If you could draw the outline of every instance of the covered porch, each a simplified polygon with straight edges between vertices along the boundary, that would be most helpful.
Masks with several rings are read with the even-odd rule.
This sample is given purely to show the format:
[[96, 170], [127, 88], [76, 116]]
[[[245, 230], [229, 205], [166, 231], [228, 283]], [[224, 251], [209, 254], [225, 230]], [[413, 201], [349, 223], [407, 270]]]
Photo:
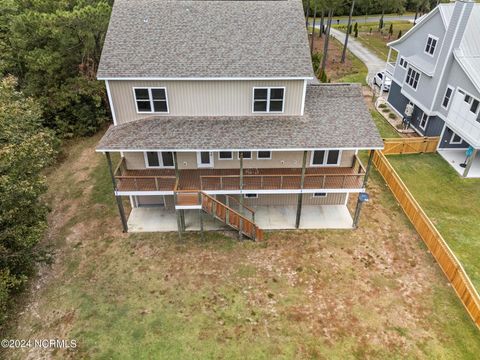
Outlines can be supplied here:
[[[480, 178], [480, 152], [475, 152], [467, 162], [466, 149], [438, 149], [438, 153], [448, 162], [459, 175], [468, 178]], [[460, 165], [465, 164], [462, 166]]]
[[[299, 229], [352, 229], [353, 220], [346, 205], [325, 205], [321, 206], [311, 205], [304, 205], [302, 211]], [[128, 224], [129, 232], [174, 232], [178, 231], [177, 216], [174, 210], [162, 207], [141, 207], [137, 208], [133, 208], [128, 219]], [[255, 220], [259, 227], [265, 230], [285, 230], [296, 229], [295, 222], [297, 210], [297, 206], [257, 206], [252, 208], [255, 212]], [[201, 227], [200, 218], [200, 211], [196, 210], [185, 210], [185, 231], [200, 231]], [[203, 226], [205, 231], [222, 230], [231, 230], [228, 226], [210, 216], [203, 214]]]

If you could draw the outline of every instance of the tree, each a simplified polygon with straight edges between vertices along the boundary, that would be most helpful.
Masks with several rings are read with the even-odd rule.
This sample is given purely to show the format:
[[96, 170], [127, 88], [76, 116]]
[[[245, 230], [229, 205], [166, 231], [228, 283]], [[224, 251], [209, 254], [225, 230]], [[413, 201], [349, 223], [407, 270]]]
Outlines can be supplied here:
[[354, 37], [357, 38], [358, 38], [358, 25], [359, 24], [355, 23], [354, 32]]
[[104, 88], [95, 78], [111, 9], [110, 5], [106, 0], [32, 1], [7, 0], [15, 5], [4, 19], [6, 26], [0, 28], [0, 49], [4, 50], [0, 55], [0, 74], [14, 74], [18, 79], [19, 85], [26, 96], [35, 98], [41, 107], [44, 124], [54, 129], [63, 136], [87, 135], [92, 134], [107, 121], [107, 100]]
[[397, 39], [400, 39], [402, 36], [402, 30], [400, 30], [398, 34]]
[[393, 23], [390, 24], [389, 33], [389, 40], [390, 38], [393, 34]]
[[41, 173], [44, 168], [52, 163], [56, 154], [56, 141], [52, 131], [42, 126], [41, 111], [39, 105], [31, 99], [24, 97], [22, 93], [15, 91], [17, 84], [16, 79], [12, 77], [6, 77], [0, 83], [0, 226], [0, 315], [0, 322], [4, 320], [5, 311], [11, 294], [20, 289], [33, 269], [34, 262], [38, 257], [35, 247], [42, 237], [46, 226], [47, 208], [39, 199], [46, 189], [45, 178]]
[[350, 30], [351, 28], [351, 23], [354, 10], [355, 6], [355, 0], [352, 0], [351, 8], [350, 10], [348, 22], [348, 30], [346, 33], [344, 45], [342, 53], [341, 62], [341, 63], [345, 63], [346, 57], [346, 53], [348, 44], [349, 36], [351, 32]]

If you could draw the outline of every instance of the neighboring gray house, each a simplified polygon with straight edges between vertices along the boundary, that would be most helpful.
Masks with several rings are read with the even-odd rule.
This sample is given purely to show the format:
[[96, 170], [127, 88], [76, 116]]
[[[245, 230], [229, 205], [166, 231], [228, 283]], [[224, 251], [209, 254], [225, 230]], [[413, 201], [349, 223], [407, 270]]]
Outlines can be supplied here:
[[[318, 85], [314, 79], [301, 0], [266, 1], [185, 1], [115, 0], [97, 77], [105, 82], [112, 111], [113, 124], [98, 144], [97, 151], [105, 153], [111, 166], [111, 152], [120, 155], [120, 163], [112, 173], [115, 194], [125, 231], [176, 231], [214, 229], [225, 223], [252, 238], [260, 236], [262, 229], [327, 228], [352, 228], [352, 218], [347, 207], [350, 195], [357, 195], [365, 190], [366, 172], [357, 155], [359, 150], [382, 149], [383, 144], [363, 99], [360, 85], [342, 84]], [[121, 198], [128, 198], [132, 209], [127, 219]]]
[[[448, 4], [441, 4], [424, 17], [400, 39], [389, 43], [390, 51], [386, 69], [387, 76], [392, 78], [392, 85], [387, 101], [401, 116], [405, 116], [406, 104], [413, 103], [414, 109], [411, 118], [411, 125], [419, 134], [427, 136], [441, 136], [438, 151], [460, 174], [466, 177], [480, 177], [480, 155], [477, 151], [480, 147], [480, 5], [466, 0]], [[465, 153], [470, 146], [474, 150], [467, 162]], [[390, 62], [391, 54], [396, 52], [396, 62]]]

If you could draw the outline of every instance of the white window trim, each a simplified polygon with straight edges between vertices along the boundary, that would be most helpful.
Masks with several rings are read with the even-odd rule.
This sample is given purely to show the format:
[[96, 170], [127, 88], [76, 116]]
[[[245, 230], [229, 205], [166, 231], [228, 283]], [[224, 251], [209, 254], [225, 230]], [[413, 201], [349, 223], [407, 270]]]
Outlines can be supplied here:
[[[210, 168], [214, 167], [214, 157], [213, 152], [209, 151], [202, 151], [196, 153], [197, 155], [197, 167], [200, 168]], [[208, 152], [209, 154], [210, 162], [207, 164], [203, 164], [201, 161], [201, 153], [203, 152]]]
[[[247, 158], [243, 157], [243, 160], [252, 160], [253, 158], [253, 151], [241, 151], [244, 152], [249, 152], [251, 153], [249, 158]], [[237, 160], [240, 160], [240, 155], [239, 157], [240, 152], [237, 152]]]
[[[444, 97], [442, 99], [441, 107], [447, 110], [448, 110], [452, 101], [452, 99], [455, 94], [455, 88], [449, 85], [447, 85], [447, 89], [445, 90]], [[448, 103], [446, 107], [443, 105], [448, 89], [451, 89], [452, 91], [452, 92], [449, 99]]]
[[[424, 53], [425, 53], [431, 57], [435, 57], [434, 56], [437, 49], [437, 46], [439, 42], [439, 38], [431, 34], [429, 34], [427, 38], [427, 42], [425, 44], [424, 49]], [[436, 41], [434, 49], [432, 54], [426, 51], [427, 45], [430, 38]]]
[[[420, 83], [421, 78], [422, 74], [421, 72], [417, 70], [410, 66], [408, 66], [405, 74], [404, 83], [405, 84], [409, 87], [414, 91], [416, 92]], [[408, 75], [408, 71], [409, 69], [413, 69], [411, 70], [414, 71], [419, 74], [419, 77], [417, 83], [417, 88], [415, 88], [407, 82]]]
[[[319, 192], [320, 193], [312, 193], [312, 197], [315, 198], [325, 198], [329, 195], [327, 193], [323, 193]], [[318, 195], [318, 194], [322, 194], [323, 195]]]
[[[133, 93], [133, 97], [137, 114], [169, 114], [170, 110], [168, 98], [168, 95], [166, 87], [133, 87], [132, 89]], [[167, 111], [165, 112], [155, 112], [154, 109], [154, 102], [152, 94], [152, 89], [163, 89], [165, 92], [165, 96], [167, 107]], [[137, 89], [147, 89], [149, 94], [150, 108], [151, 106], [152, 111], [139, 111], [138, 106], [135, 90]], [[142, 101], [147, 101], [145, 100], [139, 100]]]
[[252, 199], [253, 198], [258, 198], [258, 193], [245, 193], [244, 196], [244, 198]]
[[[143, 151], [144, 157], [145, 167], [148, 168], [166, 168], [168, 169], [175, 168], [175, 157], [173, 157], [174, 166], [164, 166], [163, 163], [163, 159], [162, 154], [161, 156], [162, 151], [145, 151], [144, 153]], [[159, 162], [159, 166], [150, 166], [148, 162], [147, 152], [156, 152], [158, 157]], [[170, 151], [164, 151], [167, 152], [172, 152]]]
[[[406, 57], [401, 56], [399, 59], [399, 64], [401, 68], [406, 69], [407, 69], [408, 65], [408, 63], [405, 58]], [[403, 61], [403, 66], [402, 63], [402, 59]]]
[[[452, 130], [452, 136], [451, 136], [449, 144], [455, 145], [459, 145], [463, 143], [463, 138], [454, 132]], [[455, 136], [458, 136], [460, 139], [460, 141], [454, 141]]]
[[[425, 131], [429, 122], [429, 118], [431, 118], [425, 113], [423, 113], [419, 123], [419, 128]], [[422, 122], [425, 116], [426, 118], [425, 124], [422, 128]]]
[[[342, 150], [338, 149], [317, 149], [319, 150], [314, 150], [310, 152], [310, 167], [335, 167], [340, 166], [341, 162], [342, 154]], [[314, 151], [325, 151], [325, 156], [324, 158], [325, 164], [313, 164], [314, 156]], [[331, 150], [336, 151], [338, 150], [339, 152], [337, 163], [338, 164], [327, 164], [328, 155]]]
[[220, 150], [217, 154], [218, 156], [218, 160], [220, 161], [224, 161], [233, 160], [233, 152], [231, 151], [221, 151], [224, 152], [230, 152], [230, 157], [228, 158], [221, 158], [220, 155]]
[[272, 151], [266, 150], [261, 150], [264, 151], [268, 151], [270, 154], [271, 155], [267, 158], [263, 158], [259, 157], [259, 152], [260, 152], [262, 151], [257, 151], [257, 160], [261, 160], [259, 161], [266, 160], [271, 160], [272, 158]]
[[[257, 114], [271, 113], [275, 114], [284, 113], [285, 104], [286, 92], [286, 87], [282, 86], [273, 86], [267, 87], [261, 86], [263, 87], [253, 87], [252, 94], [252, 113]], [[280, 111], [271, 111], [269, 110], [270, 106], [270, 95], [271, 89], [283, 89], [282, 110]], [[255, 97], [254, 99], [255, 90], [257, 89], [267, 89], [267, 104], [266, 111], [254, 111]]]

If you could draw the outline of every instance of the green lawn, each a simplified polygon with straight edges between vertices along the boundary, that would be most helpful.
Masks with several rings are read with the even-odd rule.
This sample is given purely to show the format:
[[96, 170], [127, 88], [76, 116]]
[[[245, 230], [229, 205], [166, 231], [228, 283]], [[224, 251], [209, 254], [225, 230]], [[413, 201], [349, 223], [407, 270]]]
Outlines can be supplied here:
[[[387, 43], [396, 40], [400, 29], [404, 35], [413, 26], [411, 23], [403, 21], [398, 21], [390, 22], [386, 21], [384, 27], [382, 34], [378, 29], [378, 23], [362, 23], [358, 22], [359, 34], [357, 39], [364, 45], [375, 53], [382, 59], [387, 60], [388, 52]], [[388, 33], [390, 24], [393, 24], [393, 35], [390, 37]], [[346, 32], [346, 25], [334, 26], [342, 31]], [[392, 56], [391, 61], [396, 60]], [[370, 28], [373, 31], [370, 33]]]
[[376, 109], [371, 109], [370, 111], [373, 119], [379, 131], [382, 138], [397, 138], [401, 137], [397, 131], [392, 127]]
[[293, 359], [405, 359], [476, 359], [480, 351], [480, 339], [478, 332], [443, 275], [377, 173], [373, 170], [368, 190], [372, 199], [363, 210], [359, 229], [338, 231], [293, 231], [268, 233], [264, 243], [240, 241], [221, 233], [207, 233], [203, 242], [197, 234], [188, 234], [180, 241], [176, 233], [122, 234], [105, 160], [92, 150], [100, 137], [81, 140], [65, 149], [66, 159], [47, 176], [50, 190], [46, 198], [52, 208], [46, 244], [55, 248], [55, 263], [44, 268], [38, 285], [21, 297], [19, 312], [5, 337], [24, 339], [77, 339], [77, 349], [48, 352], [41, 349], [0, 351], [0, 358], [16, 359], [31, 358], [148, 359]]
[[398, 172], [414, 196], [435, 224], [464, 267], [476, 288], [480, 290], [480, 179], [463, 179], [437, 154], [422, 154], [418, 155], [389, 156], [389, 160]]

